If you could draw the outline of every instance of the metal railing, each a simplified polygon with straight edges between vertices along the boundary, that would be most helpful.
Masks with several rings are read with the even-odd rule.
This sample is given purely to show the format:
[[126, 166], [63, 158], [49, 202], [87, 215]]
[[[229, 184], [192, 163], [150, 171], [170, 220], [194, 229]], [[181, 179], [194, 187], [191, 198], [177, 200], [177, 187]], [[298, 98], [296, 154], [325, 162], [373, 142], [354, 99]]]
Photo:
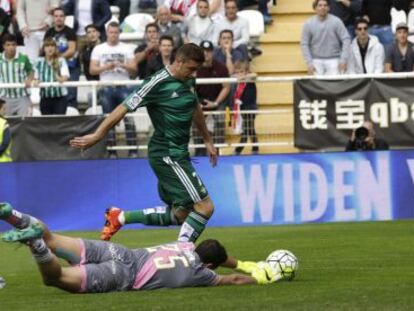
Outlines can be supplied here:
[[[272, 124], [263, 124], [261, 121], [259, 129], [256, 121], [256, 131], [260, 141], [256, 142], [239, 142], [240, 133], [232, 132], [227, 123], [225, 118], [231, 118], [233, 112], [217, 111], [214, 112], [206, 112], [206, 117], [215, 116], [222, 121], [215, 121], [217, 130], [214, 136], [215, 144], [218, 148], [228, 148], [266, 146], [292, 146], [294, 141], [280, 141], [280, 137], [292, 133], [277, 131], [276, 127], [272, 128]], [[259, 77], [247, 80], [259, 83], [291, 82], [299, 80], [336, 80], [369, 79], [375, 78], [382, 79], [402, 79], [414, 77], [414, 72], [407, 73], [398, 73], [339, 75], [323, 76], [309, 76], [271, 77]], [[94, 114], [99, 114], [98, 107], [98, 88], [106, 86], [137, 86], [141, 84], [142, 80], [124, 80], [122, 81], [88, 81], [41, 83], [35, 87], [43, 88], [64, 86], [67, 87], [86, 87], [90, 88], [91, 98], [91, 112]], [[241, 114], [251, 114], [260, 117], [266, 115], [268, 116], [267, 121], [274, 119], [276, 125], [278, 122], [277, 118], [284, 115], [293, 116], [293, 106], [292, 109], [284, 109], [264, 110], [241, 112]], [[138, 112], [127, 115], [135, 119], [135, 124], [137, 124], [137, 133], [142, 134], [147, 133], [147, 137], [151, 130], [151, 125], [147, 114], [142, 112]], [[231, 83], [236, 83], [241, 81], [236, 78], [205, 78], [196, 80], [196, 84]], [[144, 144], [140, 144], [133, 146], [120, 145], [108, 147], [109, 150], [145, 150], [147, 141], [144, 140]], [[24, 84], [13, 83], [5, 84], [0, 84], [0, 88], [26, 88]], [[197, 135], [193, 130], [193, 143], [189, 146], [192, 148], [201, 148], [205, 145], [201, 143], [197, 143], [198, 139]], [[245, 131], [251, 132], [251, 129], [246, 126]], [[293, 130], [293, 119], [290, 126]]]

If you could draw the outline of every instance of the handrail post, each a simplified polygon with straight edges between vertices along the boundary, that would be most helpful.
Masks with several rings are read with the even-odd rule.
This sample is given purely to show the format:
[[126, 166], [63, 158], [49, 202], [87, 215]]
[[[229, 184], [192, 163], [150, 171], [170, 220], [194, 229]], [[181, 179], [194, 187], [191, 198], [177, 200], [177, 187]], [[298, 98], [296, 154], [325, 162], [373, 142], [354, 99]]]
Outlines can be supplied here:
[[97, 108], [97, 85], [96, 83], [92, 85], [92, 110], [94, 114], [96, 114], [98, 113]]

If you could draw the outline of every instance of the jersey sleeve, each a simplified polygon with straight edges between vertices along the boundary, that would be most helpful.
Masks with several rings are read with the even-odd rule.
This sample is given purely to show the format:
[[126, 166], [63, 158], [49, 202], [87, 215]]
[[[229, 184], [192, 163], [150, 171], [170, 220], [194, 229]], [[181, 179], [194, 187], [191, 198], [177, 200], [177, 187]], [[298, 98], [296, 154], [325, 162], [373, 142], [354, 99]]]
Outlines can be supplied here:
[[214, 271], [204, 267], [200, 267], [200, 268], [196, 270], [193, 276], [192, 282], [193, 282], [192, 286], [196, 287], [201, 286], [213, 286], [217, 285], [219, 278], [219, 277]]
[[162, 81], [166, 79], [169, 75], [167, 71], [164, 70], [156, 74], [145, 80], [141, 86], [137, 88], [137, 90], [132, 93], [126, 98], [122, 104], [128, 111], [132, 112], [141, 107], [145, 106], [156, 99], [158, 95], [157, 92], [159, 86]]

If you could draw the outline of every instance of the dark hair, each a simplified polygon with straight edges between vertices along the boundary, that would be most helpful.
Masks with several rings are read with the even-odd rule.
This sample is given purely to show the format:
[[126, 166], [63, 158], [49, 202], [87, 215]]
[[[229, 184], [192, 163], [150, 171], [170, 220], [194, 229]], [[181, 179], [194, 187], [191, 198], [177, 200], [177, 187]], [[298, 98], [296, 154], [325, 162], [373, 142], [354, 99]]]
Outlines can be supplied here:
[[150, 27], [156, 28], [157, 32], [159, 32], [159, 26], [155, 23], [150, 23], [146, 25], [145, 28], [145, 32], [147, 32], [148, 28], [152, 28]]
[[232, 37], [232, 39], [234, 39], [234, 35], [232, 30], [228, 29], [225, 29], [221, 31], [219, 35], [219, 38], [221, 38], [222, 34], [225, 33], [230, 33]]
[[114, 21], [113, 21], [109, 23], [106, 28], [107, 29], [110, 27], [116, 28], [120, 29], [120, 24], [118, 22]]
[[5, 34], [4, 35], [2, 39], [2, 44], [5, 44], [7, 42], [13, 42], [17, 43], [17, 39], [15, 35], [7, 33]]
[[356, 19], [354, 25], [356, 29], [358, 25], [362, 23], [367, 25], [368, 27], [369, 23], [368, 20], [364, 18], [358, 18]]
[[3, 104], [4, 106], [6, 102], [4, 102], [6, 101], [0, 98], [0, 110], [3, 106]]
[[312, 4], [312, 8], [315, 9], [316, 9], [317, 6], [319, 2], [323, 1], [326, 2], [326, 3], [329, 7], [329, 1], [327, 0], [314, 0]]
[[203, 48], [201, 48], [197, 45], [193, 43], [186, 43], [188, 44], [183, 44], [178, 50], [176, 54], [176, 59], [181, 59], [184, 61], [192, 60], [200, 64], [201, 64], [205, 61]]
[[172, 36], [168, 35], [162, 35], [159, 39], [159, 41], [160, 45], [163, 40], [167, 40], [171, 42], [172, 45], [174, 45], [174, 40]]
[[57, 7], [52, 10], [52, 15], [57, 11], [62, 11], [65, 16], [66, 16], [64, 9], [61, 7]]
[[84, 29], [86, 33], [88, 29], [92, 28], [96, 30], [96, 31], [100, 31], [98, 27], [94, 24], [91, 24], [87, 25]]
[[214, 269], [225, 262], [228, 257], [226, 250], [223, 245], [220, 244], [218, 240], [213, 239], [209, 239], [202, 242], [196, 247], [195, 251], [199, 256], [201, 261], [205, 264], [210, 264], [213, 266], [210, 268]]

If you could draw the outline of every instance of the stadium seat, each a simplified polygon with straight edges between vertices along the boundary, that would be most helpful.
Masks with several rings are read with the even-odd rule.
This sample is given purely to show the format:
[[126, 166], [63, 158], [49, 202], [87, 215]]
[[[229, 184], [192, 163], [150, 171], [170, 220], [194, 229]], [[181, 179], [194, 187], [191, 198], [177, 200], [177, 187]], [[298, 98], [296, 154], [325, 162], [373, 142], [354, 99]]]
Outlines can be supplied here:
[[86, 109], [85, 114], [86, 115], [98, 115], [103, 114], [102, 106], [98, 105], [96, 108], [96, 114], [94, 111], [93, 107], [90, 107]]
[[40, 111], [37, 107], [33, 107], [32, 110], [32, 116], [35, 117], [41, 116], [41, 112]]
[[114, 18], [119, 19], [120, 10], [118, 6], [110, 6], [111, 14], [112, 12], [112, 17], [116, 17]]
[[76, 116], [80, 115], [80, 114], [77, 108], [74, 107], [68, 106], [66, 111], [66, 115], [69, 116]]
[[150, 14], [142, 13], [135, 13], [127, 16], [121, 26], [121, 40], [124, 41], [124, 40], [128, 41], [128, 38], [131, 37], [131, 33], [135, 38], [141, 39], [144, 37], [145, 27], [148, 24], [154, 22], [154, 18]]
[[407, 16], [405, 12], [406, 11], [401, 10], [399, 11], [394, 8], [392, 8], [391, 11], [391, 19], [392, 17], [391, 27], [394, 34], [396, 30], [396, 26], [400, 23], [405, 22], [403, 23], [407, 23]]
[[65, 21], [65, 25], [73, 29], [74, 25], [74, 16], [72, 15], [68, 15], [70, 16], [66, 16]]
[[108, 24], [112, 22], [116, 22], [119, 23], [119, 19], [113, 15], [112, 15], [111, 19], [107, 22], [106, 22], [105, 26], [105, 30], [107, 28]]
[[265, 30], [264, 23], [263, 15], [258, 11], [256, 10], [242, 10], [237, 13], [237, 15], [244, 18], [248, 20], [249, 26], [249, 36], [252, 37], [258, 37], [262, 34], [263, 34]]

